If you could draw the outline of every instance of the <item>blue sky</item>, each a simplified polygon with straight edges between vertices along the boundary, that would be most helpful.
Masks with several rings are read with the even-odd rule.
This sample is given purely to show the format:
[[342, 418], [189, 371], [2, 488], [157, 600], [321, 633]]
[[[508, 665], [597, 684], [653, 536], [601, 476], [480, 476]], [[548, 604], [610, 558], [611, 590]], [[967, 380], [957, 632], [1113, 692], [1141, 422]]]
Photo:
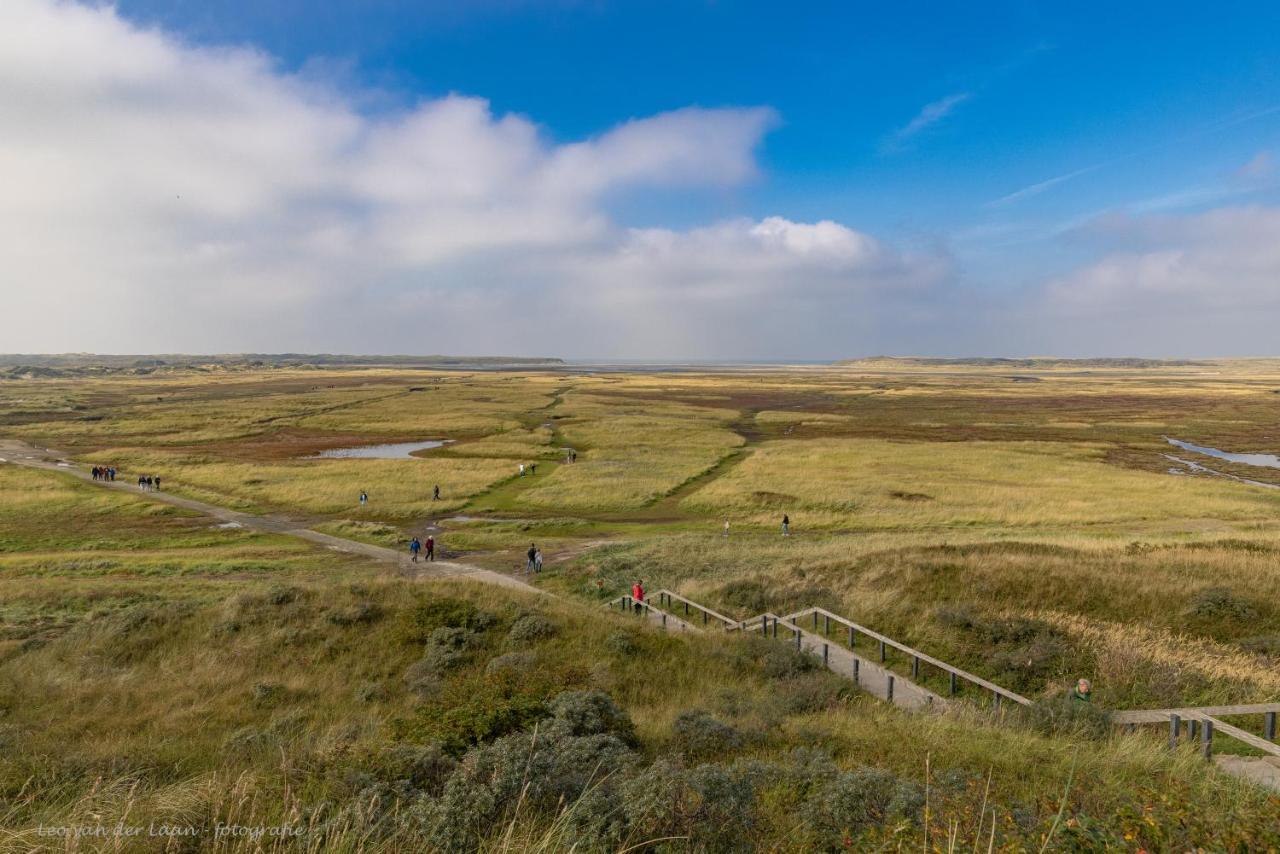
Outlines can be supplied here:
[[[1230, 174], [1280, 140], [1280, 7], [1275, 4], [1132, 3], [1074, 4], [991, 3], [980, 11], [954, 2], [889, 4], [738, 2], [400, 2], [396, 0], [261, 3], [254, 0], [123, 0], [123, 14], [173, 29], [198, 42], [254, 44], [279, 58], [285, 67], [346, 78], [401, 102], [455, 92], [488, 98], [496, 112], [526, 114], [554, 139], [570, 140], [605, 131], [620, 121], [688, 106], [771, 106], [781, 123], [763, 142], [761, 180], [726, 197], [701, 199], [695, 214], [684, 199], [667, 207], [638, 207], [635, 216], [665, 224], [711, 212], [849, 220], [883, 235], [949, 233], [984, 225], [1058, 227], [1099, 210], [1134, 205], [1192, 190], [1230, 189]], [[1093, 170], [1020, 202], [992, 207], [989, 202], [1038, 183], [1085, 169]], [[959, 98], [950, 110], [910, 135], [896, 137], [927, 105]]]
[[[751, 163], [730, 176], [705, 181], [661, 175], [603, 181], [580, 214], [614, 229], [675, 233], [688, 263], [675, 274], [650, 272], [684, 281], [714, 253], [699, 235], [726, 222], [764, 223], [771, 217], [799, 227], [829, 221], [879, 242], [901, 280], [887, 299], [868, 298], [870, 271], [886, 268], [881, 255], [857, 267], [858, 301], [830, 305], [857, 317], [846, 342], [833, 330], [766, 342], [751, 328], [709, 349], [627, 333], [626, 355], [675, 348], [683, 355], [824, 357], [876, 347], [901, 351], [1114, 352], [1128, 345], [1152, 353], [1267, 348], [1266, 338], [1199, 337], [1186, 317], [1145, 341], [1124, 333], [1064, 335], [1063, 324], [1090, 324], [1089, 313], [1145, 315], [1152, 290], [1178, 300], [1189, 287], [1208, 300], [1214, 278], [1242, 272], [1211, 257], [1210, 234], [1248, 241], [1244, 254], [1264, 244], [1280, 191], [1275, 161], [1280, 152], [1280, 7], [1273, 4], [992, 4], [912, 3], [901, 4], [694, 2], [472, 2], [176, 0], [118, 0], [114, 21], [133, 32], [157, 34], [180, 57], [242, 48], [263, 57], [270, 80], [299, 80], [376, 128], [454, 96], [484, 100], [495, 124], [511, 114], [529, 125], [548, 152], [603, 138], [625, 124], [696, 107], [717, 118], [763, 108], [729, 147]], [[452, 261], [426, 270], [420, 263], [380, 273], [398, 298], [419, 273], [456, 296], [479, 279], [488, 286], [511, 272]], [[1194, 275], [1155, 282], [1153, 269], [1179, 251], [1202, 259]], [[1246, 299], [1274, 311], [1266, 257], [1241, 263], [1258, 282]], [[938, 336], [958, 305], [974, 311], [973, 335]], [[993, 315], [1019, 314], [1026, 334], [1003, 335]], [[825, 285], [802, 295], [820, 313]], [[42, 15], [50, 2], [14, 0]], [[582, 231], [574, 245], [595, 245], [599, 235]], [[503, 302], [486, 290], [488, 311], [503, 311]], [[615, 338], [582, 341], [583, 354], [599, 347]], [[869, 311], [886, 322], [861, 328]], [[779, 280], [815, 274], [805, 266]], [[517, 350], [537, 348], [516, 334]], [[337, 335], [350, 348], [362, 339]]]

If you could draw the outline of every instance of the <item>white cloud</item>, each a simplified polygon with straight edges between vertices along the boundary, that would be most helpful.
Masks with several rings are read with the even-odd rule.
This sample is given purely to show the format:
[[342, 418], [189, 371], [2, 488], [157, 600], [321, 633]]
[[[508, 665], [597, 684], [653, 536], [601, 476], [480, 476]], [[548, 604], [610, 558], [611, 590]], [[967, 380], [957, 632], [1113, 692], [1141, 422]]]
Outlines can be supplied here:
[[1266, 207], [1222, 208], [1197, 215], [1134, 217], [1117, 215], [1101, 219], [1086, 230], [1088, 237], [1104, 246], [1103, 257], [1049, 283], [1045, 294], [1054, 311], [1090, 314], [1142, 311], [1154, 321], [1164, 316], [1203, 318], [1208, 314], [1266, 312], [1271, 319], [1280, 307], [1280, 210]]
[[[249, 49], [200, 48], [127, 22], [112, 9], [50, 0], [8, 0], [0, 6], [0, 277], [7, 309], [0, 317], [0, 349], [138, 351], [316, 350], [633, 355], [702, 353], [834, 349], [831, 340], [816, 343], [789, 307], [824, 294], [836, 313], [869, 292], [926, 287], [942, 279], [947, 264], [939, 254], [905, 255], [836, 222], [796, 223], [778, 217], [728, 222], [683, 231], [622, 229], [608, 214], [607, 200], [621, 191], [737, 187], [758, 173], [754, 150], [777, 117], [765, 108], [687, 109], [635, 119], [586, 140], [556, 144], [523, 115], [496, 115], [483, 99], [452, 95], [389, 114], [366, 114], [363, 96], [282, 72], [269, 57]], [[704, 327], [745, 308], [751, 311], [742, 332]], [[770, 310], [794, 325], [753, 321]]]

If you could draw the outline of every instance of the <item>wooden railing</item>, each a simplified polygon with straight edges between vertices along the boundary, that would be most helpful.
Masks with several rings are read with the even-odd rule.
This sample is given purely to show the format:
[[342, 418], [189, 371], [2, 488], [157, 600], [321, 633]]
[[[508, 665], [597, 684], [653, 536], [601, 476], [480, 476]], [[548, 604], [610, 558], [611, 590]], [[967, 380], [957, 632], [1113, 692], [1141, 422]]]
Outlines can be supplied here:
[[660, 623], [662, 627], [685, 630], [697, 628], [688, 622], [651, 605], [649, 601], [636, 601], [631, 595], [625, 595], [605, 603], [606, 608], [620, 607], [623, 612], [633, 612], [637, 607], [650, 619]]
[[888, 637], [820, 607], [810, 607], [789, 615], [782, 619], [798, 622], [806, 617], [812, 617], [814, 630], [818, 628], [820, 617], [823, 623], [823, 635], [830, 636], [833, 622], [845, 627], [847, 634], [847, 645], [852, 649], [856, 648], [858, 636], [864, 636], [877, 644], [877, 650], [880, 662], [887, 662], [887, 650], [891, 648], [911, 657], [911, 677], [919, 679], [923, 662], [948, 674], [949, 695], [954, 696], [959, 692], [961, 680], [991, 693], [993, 706], [999, 708], [1002, 700], [1008, 700], [1023, 706], [1031, 705], [1032, 701], [1012, 691]]
[[718, 622], [722, 628], [731, 628], [738, 625], [738, 621], [726, 616], [666, 589], [662, 589], [655, 593], [661, 604], [671, 607], [672, 603], [680, 603], [683, 607], [683, 613], [686, 618], [690, 617], [694, 611], [701, 615], [702, 625], [708, 625], [710, 619]]
[[[1177, 747], [1185, 723], [1185, 734], [1189, 742], [1193, 744], [1199, 741], [1199, 747], [1206, 759], [1212, 756], [1213, 734], [1219, 732], [1271, 756], [1280, 757], [1280, 745], [1276, 744], [1277, 726], [1277, 715], [1280, 711], [1280, 703], [1265, 703], [1223, 706], [1122, 711], [1114, 712], [1112, 718], [1114, 723], [1131, 729], [1142, 724], [1168, 723], [1169, 731], [1169, 744], [1172, 749]], [[1263, 733], [1261, 737], [1219, 719], [1218, 715], [1256, 715], [1263, 715]]]

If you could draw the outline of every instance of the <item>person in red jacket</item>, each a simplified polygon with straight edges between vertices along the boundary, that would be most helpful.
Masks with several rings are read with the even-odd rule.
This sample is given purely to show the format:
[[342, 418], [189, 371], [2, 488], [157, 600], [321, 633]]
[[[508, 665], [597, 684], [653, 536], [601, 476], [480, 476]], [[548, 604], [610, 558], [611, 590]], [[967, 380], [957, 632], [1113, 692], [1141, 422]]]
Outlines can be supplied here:
[[645, 594], [642, 580], [638, 580], [632, 587], [632, 597], [636, 614], [642, 613]]
[[434, 561], [435, 542], [433, 536], [428, 536], [425, 544], [426, 558], [429, 561]]

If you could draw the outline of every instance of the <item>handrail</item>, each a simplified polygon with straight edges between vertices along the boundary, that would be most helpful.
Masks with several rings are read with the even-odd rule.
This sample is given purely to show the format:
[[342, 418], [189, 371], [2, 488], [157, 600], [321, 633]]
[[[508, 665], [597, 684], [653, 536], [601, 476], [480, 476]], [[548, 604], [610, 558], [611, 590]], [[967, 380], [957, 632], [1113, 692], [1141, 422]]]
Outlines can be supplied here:
[[664, 588], [657, 591], [653, 595], [661, 597], [663, 596], [681, 602], [687, 606], [690, 606], [724, 623], [726, 627], [738, 625], [738, 621], [719, 613], [712, 609], [693, 601], [674, 592]]
[[812, 614], [821, 615], [893, 648], [959, 677], [966, 681], [1025, 706], [1032, 706], [1032, 700], [962, 669], [946, 663], [919, 650], [896, 641], [888, 637], [820, 607], [814, 606], [788, 615], [783, 619], [794, 620]]
[[629, 610], [637, 604], [644, 608], [647, 614], [655, 615], [661, 619], [661, 623], [665, 627], [671, 622], [680, 628], [695, 631], [701, 631], [697, 627], [678, 617], [653, 606], [645, 599], [637, 603], [631, 595], [625, 595], [604, 603], [602, 607], [611, 608], [616, 605], [622, 604], [624, 610]]
[[1118, 710], [1112, 713], [1112, 720], [1117, 724], [1132, 724], [1161, 723], [1167, 721], [1171, 714], [1176, 714], [1183, 719], [1190, 719], [1198, 715], [1226, 715], [1271, 714], [1280, 713], [1280, 702], [1236, 705], [1134, 710]]

